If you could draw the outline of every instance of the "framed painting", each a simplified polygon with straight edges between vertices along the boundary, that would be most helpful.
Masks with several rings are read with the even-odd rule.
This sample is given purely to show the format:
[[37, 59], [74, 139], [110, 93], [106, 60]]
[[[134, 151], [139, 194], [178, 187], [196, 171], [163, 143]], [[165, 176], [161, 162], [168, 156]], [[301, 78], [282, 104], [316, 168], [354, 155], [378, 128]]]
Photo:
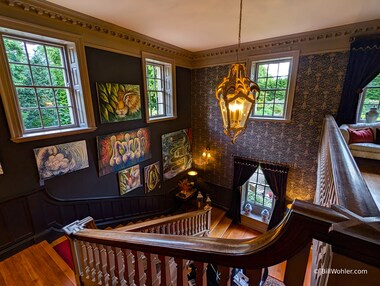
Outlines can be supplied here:
[[140, 128], [140, 129], [129, 131], [110, 134], [97, 137], [98, 160], [99, 170], [99, 177], [113, 172], [117, 172], [151, 158], [151, 153], [150, 132], [148, 128]]
[[160, 176], [160, 169], [159, 162], [157, 162], [152, 164], [145, 167], [144, 172], [145, 192], [148, 193], [155, 190], [160, 188], [161, 183]]
[[120, 195], [123, 195], [141, 186], [140, 172], [140, 168], [139, 165], [136, 165], [121, 171], [118, 173], [119, 177], [119, 185]]
[[100, 113], [101, 123], [107, 123], [141, 119], [142, 117], [141, 104], [140, 85], [135, 85], [119, 83], [96, 83], [98, 98]]
[[192, 156], [191, 149], [192, 133], [190, 128], [162, 135], [162, 142], [163, 164], [163, 176], [165, 181], [174, 177], [178, 174], [192, 167]]
[[83, 141], [79, 141], [56, 145], [39, 148], [34, 149], [34, 152], [39, 174], [41, 181], [57, 176], [63, 175], [72, 172], [89, 167], [87, 151], [86, 144], [86, 140], [81, 140]]

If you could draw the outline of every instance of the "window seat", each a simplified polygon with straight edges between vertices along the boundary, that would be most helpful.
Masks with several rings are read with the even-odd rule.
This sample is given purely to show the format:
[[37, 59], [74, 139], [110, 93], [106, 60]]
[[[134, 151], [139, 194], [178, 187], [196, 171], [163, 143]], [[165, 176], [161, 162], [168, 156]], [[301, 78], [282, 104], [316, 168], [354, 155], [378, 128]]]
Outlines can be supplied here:
[[373, 132], [375, 141], [376, 141], [376, 129], [380, 127], [380, 121], [375, 123], [366, 123], [348, 124], [344, 124], [340, 126], [340, 130], [351, 152], [354, 157], [366, 158], [369, 159], [380, 160], [380, 144], [376, 144], [375, 142], [355, 143], [349, 144], [349, 137], [350, 137], [348, 129], [354, 129], [359, 130], [357, 129], [371, 128]]

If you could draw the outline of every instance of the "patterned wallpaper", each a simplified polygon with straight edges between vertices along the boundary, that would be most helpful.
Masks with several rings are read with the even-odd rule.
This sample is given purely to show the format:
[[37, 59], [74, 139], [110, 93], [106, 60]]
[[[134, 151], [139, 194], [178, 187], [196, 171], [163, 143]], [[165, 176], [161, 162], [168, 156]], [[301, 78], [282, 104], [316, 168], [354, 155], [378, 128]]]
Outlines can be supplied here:
[[[338, 52], [301, 56], [298, 69], [296, 88], [292, 113], [292, 120], [288, 123], [264, 121], [249, 121], [246, 132], [238, 137], [237, 142], [233, 145], [228, 137], [223, 133], [221, 116], [215, 96], [215, 89], [218, 84], [227, 73], [229, 65], [219, 66], [192, 70], [192, 103], [193, 153], [195, 167], [201, 170], [205, 181], [231, 189], [233, 172], [233, 155], [249, 157], [264, 160], [294, 164], [294, 168], [291, 168], [288, 176], [287, 197], [292, 200], [296, 198], [309, 201], [313, 200], [316, 186], [317, 156], [322, 125], [325, 114], [336, 114], [341, 94], [348, 57], [348, 52]], [[206, 164], [201, 155], [206, 147], [210, 147], [211, 157]]]

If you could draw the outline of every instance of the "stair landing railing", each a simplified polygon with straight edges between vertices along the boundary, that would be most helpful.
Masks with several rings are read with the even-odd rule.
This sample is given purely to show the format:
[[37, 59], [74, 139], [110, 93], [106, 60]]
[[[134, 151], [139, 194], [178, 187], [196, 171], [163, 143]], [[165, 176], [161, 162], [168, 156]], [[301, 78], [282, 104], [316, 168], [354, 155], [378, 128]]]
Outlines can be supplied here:
[[374, 218], [369, 221], [353, 215], [348, 211], [339, 207], [328, 208], [300, 201], [295, 201], [283, 221], [275, 228], [253, 239], [229, 239], [143, 232], [89, 229], [84, 226], [92, 224], [91, 220], [79, 221], [64, 228], [71, 241], [75, 259], [76, 272], [78, 284], [91, 285], [179, 285], [188, 286], [189, 263], [195, 270], [195, 282], [197, 286], [207, 285], [207, 266], [212, 265], [219, 272], [219, 285], [233, 285], [232, 268], [244, 269], [249, 281], [249, 285], [259, 285], [263, 268], [271, 266], [287, 260], [284, 281], [285, 285], [302, 286], [306, 267], [310, 245], [313, 238], [331, 244], [336, 252], [355, 260], [363, 261], [375, 268], [380, 266], [380, 241], [375, 237], [380, 237], [380, 218]]

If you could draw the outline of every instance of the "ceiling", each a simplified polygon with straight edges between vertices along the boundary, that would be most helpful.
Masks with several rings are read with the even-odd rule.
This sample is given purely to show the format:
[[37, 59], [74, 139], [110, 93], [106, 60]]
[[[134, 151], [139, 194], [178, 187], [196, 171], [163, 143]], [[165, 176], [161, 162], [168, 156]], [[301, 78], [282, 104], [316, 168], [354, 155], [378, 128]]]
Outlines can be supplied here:
[[[48, 1], [65, 7], [123, 27], [193, 52], [203, 50], [236, 44], [238, 40], [239, 0], [150, 0], [51, 0]], [[321, 29], [380, 18], [380, 0], [243, 0], [242, 42], [248, 42]]]

